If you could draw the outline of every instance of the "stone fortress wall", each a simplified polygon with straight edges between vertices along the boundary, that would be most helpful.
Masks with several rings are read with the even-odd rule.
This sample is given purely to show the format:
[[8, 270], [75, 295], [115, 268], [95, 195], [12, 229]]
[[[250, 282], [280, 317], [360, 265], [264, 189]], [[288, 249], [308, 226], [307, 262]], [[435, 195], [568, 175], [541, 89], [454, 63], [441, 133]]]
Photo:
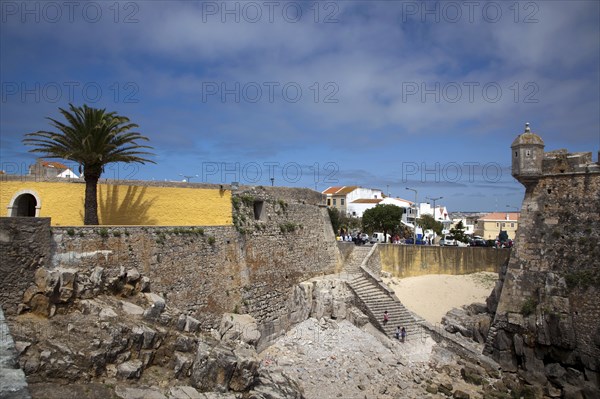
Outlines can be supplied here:
[[[584, 379], [598, 389], [600, 363], [600, 166], [592, 161], [591, 153], [570, 154], [563, 150], [544, 153], [542, 140], [537, 136], [532, 139], [537, 148], [528, 146], [533, 134], [528, 130], [513, 143], [513, 174], [526, 188], [516, 240], [502, 284], [498, 285], [487, 304], [496, 311], [486, 346], [486, 352], [499, 362], [504, 370], [517, 371], [529, 382], [544, 385], [547, 379], [557, 387], [563, 387], [569, 384], [582, 385]], [[537, 166], [519, 164], [519, 155], [533, 154]], [[519, 140], [523, 135], [527, 140]]]
[[[4, 281], [2, 302], [7, 314], [14, 314], [26, 288], [33, 283], [35, 269], [39, 267], [75, 269], [80, 274], [92, 275], [97, 267], [103, 268], [108, 279], [120, 274], [122, 268], [126, 270], [134, 268], [152, 281], [152, 291], [160, 293], [172, 304], [200, 321], [203, 328], [217, 327], [223, 313], [248, 313], [255, 317], [263, 330], [263, 337], [276, 336], [298, 320], [299, 315], [294, 314], [294, 288], [299, 283], [317, 276], [339, 272], [343, 266], [330, 221], [320, 193], [305, 189], [258, 187], [246, 187], [236, 191], [228, 201], [234, 224], [229, 226], [97, 226], [49, 227], [49, 220], [37, 218], [0, 218], [0, 237], [3, 251], [2, 267], [13, 274], [10, 292], [5, 292]], [[24, 230], [32, 232], [20, 234]]]

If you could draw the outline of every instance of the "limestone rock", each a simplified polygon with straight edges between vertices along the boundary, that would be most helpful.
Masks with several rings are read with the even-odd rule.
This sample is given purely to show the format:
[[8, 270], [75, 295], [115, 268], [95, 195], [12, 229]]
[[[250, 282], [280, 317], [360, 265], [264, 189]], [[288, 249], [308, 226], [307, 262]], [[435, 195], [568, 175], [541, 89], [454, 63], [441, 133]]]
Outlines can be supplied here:
[[243, 344], [234, 349], [234, 354], [237, 360], [236, 367], [230, 382], [230, 388], [235, 391], [240, 392], [244, 391], [254, 383], [260, 363], [255, 349], [247, 344]]
[[125, 399], [168, 399], [161, 393], [157, 389], [148, 388], [138, 388], [118, 386], [115, 389], [115, 394], [118, 398]]
[[99, 314], [99, 319], [103, 321], [118, 317], [118, 315], [113, 309], [109, 307], [102, 308]]
[[137, 379], [140, 377], [142, 370], [142, 362], [138, 360], [128, 361], [118, 365], [117, 370], [117, 377], [124, 379]]
[[165, 309], [166, 305], [164, 298], [156, 294], [152, 293], [145, 293], [144, 295], [150, 304], [150, 305], [144, 312], [143, 316], [147, 319], [153, 320], [157, 320]]
[[136, 268], [132, 268], [128, 270], [127, 269], [126, 275], [127, 275], [126, 279], [127, 283], [134, 285], [140, 278], [142, 276]]
[[58, 301], [61, 303], [65, 303], [70, 301], [73, 297], [75, 293], [75, 287], [77, 279], [78, 270], [74, 269], [58, 268], [56, 272], [59, 274], [59, 294]]
[[130, 302], [126, 301], [120, 301], [123, 312], [129, 315], [134, 316], [139, 316], [143, 315], [144, 311], [145, 310], [141, 307]]
[[455, 390], [453, 394], [453, 398], [458, 399], [470, 399], [471, 397], [469, 394], [461, 390], [457, 390], [459, 389]]
[[219, 334], [224, 341], [240, 340], [254, 346], [257, 344], [261, 337], [257, 322], [252, 316], [246, 314], [242, 315], [237, 314], [225, 313], [222, 318], [219, 330]]
[[260, 373], [257, 384], [248, 394], [248, 399], [304, 399], [303, 389], [292, 379], [282, 372], [270, 371], [265, 370]]
[[200, 393], [194, 388], [190, 386], [175, 386], [170, 389], [168, 395], [169, 399], [205, 399], [206, 397], [205, 395]]
[[180, 352], [175, 351], [173, 358], [173, 368], [176, 378], [187, 377], [192, 365], [192, 357]]
[[227, 392], [229, 388], [229, 383], [236, 367], [236, 358], [233, 351], [230, 347], [220, 344], [214, 347], [210, 347], [206, 342], [200, 342], [197, 351], [192, 371], [191, 378], [192, 385], [202, 391], [210, 391]]

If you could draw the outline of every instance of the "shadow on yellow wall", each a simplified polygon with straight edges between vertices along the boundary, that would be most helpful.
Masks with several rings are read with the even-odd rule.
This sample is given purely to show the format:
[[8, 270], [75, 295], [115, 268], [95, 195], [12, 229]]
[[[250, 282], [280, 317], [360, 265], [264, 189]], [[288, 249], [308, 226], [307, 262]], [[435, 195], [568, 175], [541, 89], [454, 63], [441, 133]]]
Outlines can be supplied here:
[[[132, 185], [98, 184], [98, 210], [100, 224], [105, 225], [205, 226], [216, 226], [231, 225], [233, 221], [231, 198], [231, 191], [208, 188]], [[36, 198], [40, 217], [50, 217], [52, 226], [79, 226], [83, 224], [85, 185], [80, 182], [52, 182], [22, 181], [14, 179], [9, 181], [0, 181], [0, 212], [10, 217], [11, 201], [28, 192]]]
[[[157, 224], [157, 220], [149, 216], [149, 212], [157, 197], [156, 195], [149, 198], [147, 195], [147, 187], [133, 186], [98, 185], [98, 209], [100, 224], [107, 225], [128, 225], [133, 223], [141, 225], [153, 225]], [[83, 219], [83, 211], [81, 215]]]

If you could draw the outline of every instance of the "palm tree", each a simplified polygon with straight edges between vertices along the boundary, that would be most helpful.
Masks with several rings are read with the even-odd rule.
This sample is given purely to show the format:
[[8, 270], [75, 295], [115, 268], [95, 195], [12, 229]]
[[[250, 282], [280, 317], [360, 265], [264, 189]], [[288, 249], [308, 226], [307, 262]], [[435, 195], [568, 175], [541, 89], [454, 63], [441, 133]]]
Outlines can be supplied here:
[[148, 141], [148, 138], [130, 130], [139, 127], [126, 117], [118, 115], [114, 112], [108, 112], [104, 109], [91, 108], [86, 105], [79, 107], [69, 104], [70, 111], [60, 108], [60, 112], [68, 122], [65, 124], [49, 117], [52, 126], [59, 132], [41, 131], [27, 134], [23, 144], [35, 146], [30, 152], [42, 153], [51, 158], [59, 158], [74, 161], [82, 165], [84, 177], [86, 183], [84, 225], [98, 225], [97, 183], [106, 164], [117, 162], [156, 163], [145, 157], [153, 154], [145, 150], [153, 147], [137, 144], [139, 140]]

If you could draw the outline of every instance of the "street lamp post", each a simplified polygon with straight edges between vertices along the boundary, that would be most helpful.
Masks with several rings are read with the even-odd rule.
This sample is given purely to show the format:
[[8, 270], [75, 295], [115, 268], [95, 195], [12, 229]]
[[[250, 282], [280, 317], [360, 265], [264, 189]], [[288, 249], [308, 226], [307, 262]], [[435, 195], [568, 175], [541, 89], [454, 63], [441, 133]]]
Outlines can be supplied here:
[[[437, 201], [444, 198], [442, 197], [435, 197], [437, 198], [425, 197], [428, 199], [433, 202], [433, 213], [434, 223], [436, 220], [436, 201]], [[432, 238], [431, 242], [433, 245], [433, 241], [435, 238], [436, 237]], [[435, 235], [435, 230], [434, 233]]]
[[200, 177], [196, 174], [197, 175], [187, 175], [179, 174], [180, 177], [181, 175], [184, 179], [186, 183], [189, 183], [191, 178]]
[[436, 211], [435, 213], [436, 207], [435, 205], [437, 200], [443, 199], [443, 197], [439, 197], [435, 198], [426, 197], [426, 199], [428, 199], [433, 202], [433, 216], [435, 221], [436, 219], [436, 215], [435, 217]]
[[417, 216], [416, 218], [417, 212], [417, 202], [418, 194], [417, 190], [412, 188], [406, 187], [407, 190], [414, 191], [415, 195], [415, 200], [414, 204], [415, 208], [415, 213], [413, 216], [413, 245], [416, 245], [416, 222]]

